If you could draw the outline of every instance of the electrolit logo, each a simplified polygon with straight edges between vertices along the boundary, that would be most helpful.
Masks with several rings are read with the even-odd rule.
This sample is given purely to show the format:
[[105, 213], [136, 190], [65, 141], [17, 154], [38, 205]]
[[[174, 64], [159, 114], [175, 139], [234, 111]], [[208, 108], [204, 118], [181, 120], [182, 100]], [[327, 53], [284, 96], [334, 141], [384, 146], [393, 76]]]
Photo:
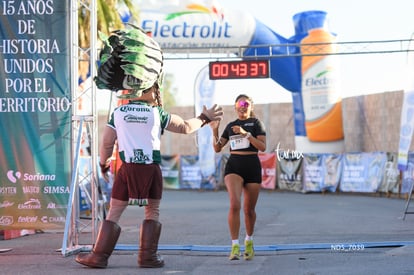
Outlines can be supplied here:
[[303, 77], [303, 86], [302, 88], [303, 104], [306, 120], [308, 122], [320, 119], [334, 107], [336, 103], [340, 101], [340, 95], [338, 87], [339, 81], [337, 74], [337, 70], [334, 69], [334, 66], [328, 64], [335, 62], [333, 58], [326, 58], [314, 64], [314, 66], [310, 67]]
[[189, 4], [173, 10], [164, 11], [156, 8], [152, 9], [142, 10], [140, 15], [141, 19], [140, 27], [158, 42], [163, 50], [170, 49], [191, 48], [192, 51], [197, 48], [210, 47], [227, 47], [243, 45], [248, 45], [251, 41], [252, 37], [256, 30], [256, 20], [249, 14], [238, 11], [228, 12], [225, 13], [216, 6], [208, 7], [195, 4]]
[[186, 6], [187, 11], [169, 13], [166, 17], [166, 20], [170, 20], [175, 18], [178, 17], [189, 14], [201, 13], [212, 14], [222, 19], [224, 18], [224, 14], [219, 10], [219, 8], [213, 5], [211, 9], [205, 6], [197, 4], [190, 4]]
[[182, 21], [178, 24], [173, 25], [169, 24], [163, 24], [159, 21], [155, 20], [143, 20], [142, 27], [144, 30], [149, 31], [154, 38], [159, 36], [164, 38], [168, 37], [181, 38], [193, 38], [197, 37], [204, 38], [215, 38], [230, 37], [229, 31], [231, 27], [229, 23], [223, 21], [224, 15], [217, 7], [213, 6], [211, 9], [205, 6], [197, 4], [188, 4], [185, 11], [175, 12], [166, 14], [164, 20], [167, 22], [177, 18], [193, 14], [205, 14], [214, 16], [222, 22], [214, 21], [210, 24], [201, 25], [193, 23], [193, 24], [186, 21]]
[[31, 198], [29, 200], [22, 204], [18, 204], [18, 209], [41, 209], [41, 204], [39, 199]]
[[7, 173], [7, 178], [8, 178], [10, 182], [15, 183], [17, 182], [18, 181], [16, 180], [21, 178], [21, 173], [18, 171], [9, 170]]
[[331, 72], [333, 70], [329, 68], [325, 70], [316, 74], [315, 77], [310, 77], [305, 79], [304, 84], [307, 87], [314, 87], [316, 88], [322, 86], [326, 87], [334, 84], [336, 80], [335, 78], [331, 78], [327, 77], [327, 74]]
[[184, 21], [180, 22], [180, 24], [163, 24], [162, 21], [154, 20], [144, 20], [142, 23], [142, 28], [146, 31], [151, 33], [152, 37], [157, 38], [157, 37], [166, 38], [184, 38], [188, 39], [195, 38], [201, 38], [205, 39], [210, 38], [231, 38], [230, 31], [232, 27], [228, 22], [223, 22], [221, 23], [214, 21], [208, 24], [201, 24], [191, 23]]

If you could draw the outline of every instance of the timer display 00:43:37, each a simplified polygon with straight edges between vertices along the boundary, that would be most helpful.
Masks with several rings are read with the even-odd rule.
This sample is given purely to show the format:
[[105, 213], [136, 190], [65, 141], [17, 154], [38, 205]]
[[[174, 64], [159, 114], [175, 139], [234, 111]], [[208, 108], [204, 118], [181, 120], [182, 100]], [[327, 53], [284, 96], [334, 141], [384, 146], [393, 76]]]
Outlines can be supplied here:
[[260, 78], [268, 78], [270, 74], [269, 69], [269, 60], [245, 60], [243, 61], [217, 61], [209, 63], [209, 77], [211, 80], [228, 79], [237, 79]]

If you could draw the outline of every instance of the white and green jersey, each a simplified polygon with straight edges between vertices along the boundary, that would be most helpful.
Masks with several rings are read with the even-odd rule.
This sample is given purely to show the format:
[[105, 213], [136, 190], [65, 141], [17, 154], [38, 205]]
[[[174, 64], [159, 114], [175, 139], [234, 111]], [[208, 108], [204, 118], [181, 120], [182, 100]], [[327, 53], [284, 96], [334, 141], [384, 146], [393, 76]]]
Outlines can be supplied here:
[[168, 124], [171, 116], [160, 107], [151, 106], [144, 102], [136, 101], [118, 107], [114, 110], [108, 123], [108, 126], [116, 130], [117, 136], [119, 156], [124, 162], [129, 163], [149, 164], [161, 162], [160, 144], [161, 132]]

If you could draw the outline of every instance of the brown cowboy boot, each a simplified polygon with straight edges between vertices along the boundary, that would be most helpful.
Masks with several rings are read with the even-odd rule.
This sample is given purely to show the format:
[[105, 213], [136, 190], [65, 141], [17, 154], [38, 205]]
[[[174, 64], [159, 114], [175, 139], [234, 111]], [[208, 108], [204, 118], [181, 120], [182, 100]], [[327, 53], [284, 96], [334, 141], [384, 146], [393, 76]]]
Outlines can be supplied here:
[[161, 225], [158, 221], [146, 219], [142, 223], [140, 231], [140, 248], [138, 256], [138, 263], [140, 267], [147, 268], [158, 268], [164, 266], [164, 261], [161, 256], [157, 252], [158, 246], [158, 242], [160, 237], [161, 229]]
[[97, 239], [92, 251], [88, 254], [78, 254], [75, 260], [79, 263], [90, 267], [97, 268], [106, 268], [108, 263], [108, 259], [112, 253], [119, 237], [121, 229], [117, 224], [109, 220], [105, 220], [102, 224], [100, 230], [98, 234]]

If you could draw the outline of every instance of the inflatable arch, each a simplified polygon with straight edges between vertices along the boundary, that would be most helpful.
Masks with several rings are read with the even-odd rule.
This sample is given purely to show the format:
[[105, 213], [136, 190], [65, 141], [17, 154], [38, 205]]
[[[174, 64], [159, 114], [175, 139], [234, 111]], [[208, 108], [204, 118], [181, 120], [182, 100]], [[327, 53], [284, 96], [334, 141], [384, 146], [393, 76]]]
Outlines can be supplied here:
[[[205, 4], [198, 4], [191, 1], [180, 1], [176, 4], [166, 4], [159, 1], [141, 1], [140, 10], [141, 21], [139, 25], [157, 41], [166, 53], [170, 51], [179, 52], [181, 48], [187, 52], [200, 52], [209, 48], [226, 48], [246, 46], [242, 57], [267, 56], [270, 66], [270, 77], [284, 88], [292, 93], [293, 107], [295, 123], [296, 149], [307, 153], [340, 152], [344, 151], [343, 138], [341, 100], [339, 94], [338, 59], [335, 55], [325, 56], [315, 56], [315, 43], [327, 43], [335, 41], [336, 36], [327, 29], [327, 14], [323, 11], [306, 11], [294, 15], [295, 34], [290, 38], [283, 37], [253, 17], [247, 12], [223, 9], [213, 2]], [[127, 12], [121, 16], [125, 23], [129, 21], [129, 16]], [[335, 48], [331, 45], [322, 47], [326, 50], [334, 52]]]

